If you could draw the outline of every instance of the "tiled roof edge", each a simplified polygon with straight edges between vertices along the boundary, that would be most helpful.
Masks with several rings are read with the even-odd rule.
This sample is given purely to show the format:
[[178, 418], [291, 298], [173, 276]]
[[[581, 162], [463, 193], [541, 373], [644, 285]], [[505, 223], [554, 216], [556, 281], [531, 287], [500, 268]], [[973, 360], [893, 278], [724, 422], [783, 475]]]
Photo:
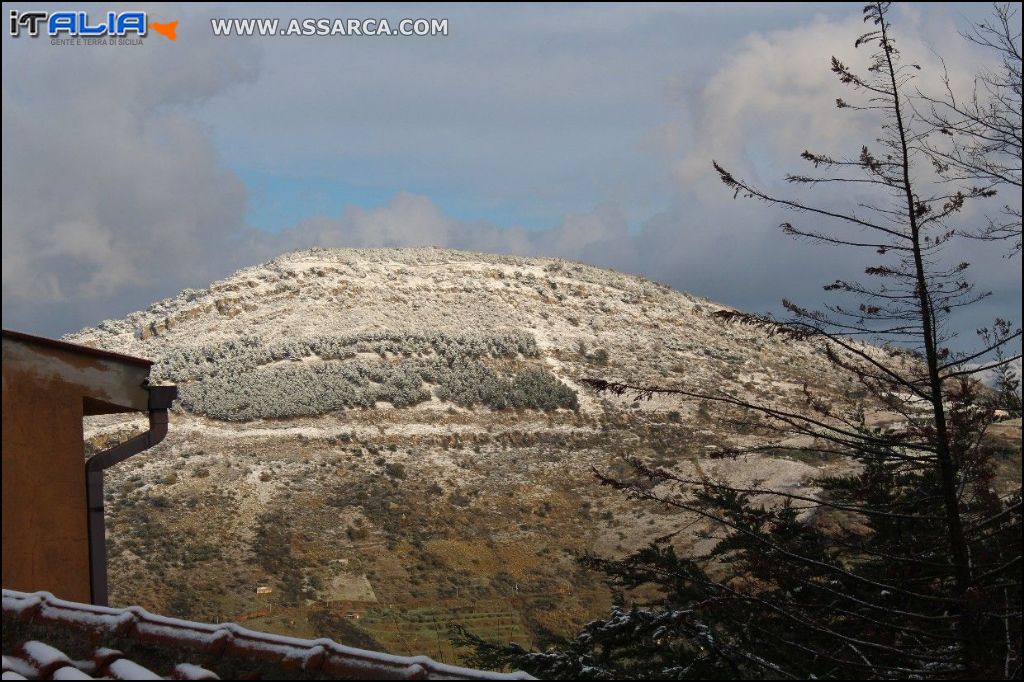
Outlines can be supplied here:
[[138, 606], [123, 608], [104, 607], [62, 600], [47, 592], [26, 593], [3, 588], [2, 605], [4, 614], [23, 621], [101, 631], [141, 642], [202, 651], [205, 655], [240, 657], [286, 668], [300, 667], [306, 672], [334, 677], [354, 676], [358, 679], [453, 679], [480, 680], [530, 680], [535, 678], [523, 672], [499, 673], [443, 664], [425, 656], [406, 657], [348, 647], [329, 639], [309, 640], [253, 631], [233, 623], [213, 625], [155, 615]]

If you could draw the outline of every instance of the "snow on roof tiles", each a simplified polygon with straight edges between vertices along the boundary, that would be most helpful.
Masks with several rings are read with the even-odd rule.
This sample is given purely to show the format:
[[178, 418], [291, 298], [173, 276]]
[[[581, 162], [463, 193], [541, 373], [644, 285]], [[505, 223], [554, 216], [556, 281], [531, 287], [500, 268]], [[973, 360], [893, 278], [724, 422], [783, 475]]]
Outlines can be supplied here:
[[[165, 679], [159, 674], [112, 648], [95, 649], [90, 660], [76, 661], [52, 645], [34, 640], [34, 631], [51, 632], [55, 629], [88, 633], [92, 646], [114, 642], [120, 647], [160, 652], [162, 659], [191, 659], [216, 670], [223, 664], [236, 671], [240, 665], [272, 679], [271, 671], [283, 671], [306, 678], [516, 680], [534, 679], [525, 673], [496, 673], [442, 664], [424, 656], [406, 657], [352, 648], [327, 639], [309, 640], [253, 631], [234, 624], [206, 624], [154, 615], [139, 607], [111, 608], [66, 601], [45, 592], [25, 593], [4, 589], [2, 602], [4, 625], [3, 679], [89, 679], [91, 675], [121, 679]], [[213, 670], [183, 661], [164, 673], [171, 679], [220, 679]], [[33, 639], [9, 644], [10, 623], [20, 625]], [[145, 661], [149, 667], [160, 667]]]

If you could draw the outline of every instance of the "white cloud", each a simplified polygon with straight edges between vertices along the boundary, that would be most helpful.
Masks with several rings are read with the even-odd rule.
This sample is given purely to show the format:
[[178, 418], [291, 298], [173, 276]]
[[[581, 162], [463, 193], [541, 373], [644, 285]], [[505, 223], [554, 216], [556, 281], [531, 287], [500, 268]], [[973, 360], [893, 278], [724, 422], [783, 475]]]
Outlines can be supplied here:
[[[519, 227], [504, 227], [485, 221], [461, 221], [445, 215], [428, 197], [400, 191], [387, 205], [372, 210], [350, 207], [337, 217], [321, 216], [309, 219], [269, 240], [269, 252], [317, 246], [332, 247], [367, 247], [434, 246], [523, 255], [541, 255], [579, 258], [580, 254], [612, 241], [627, 238], [628, 226], [620, 211], [610, 204], [591, 212], [568, 214], [558, 226], [544, 230], [530, 230]], [[259, 248], [267, 250], [267, 242], [261, 238]]]
[[[800, 168], [798, 156], [804, 149], [857, 154], [862, 143], [872, 144], [879, 131], [876, 113], [835, 109], [837, 97], [852, 103], [868, 104], [867, 97], [840, 83], [830, 64], [832, 56], [864, 74], [876, 45], [854, 47], [855, 38], [869, 29], [855, 13], [843, 19], [816, 17], [795, 28], [748, 35], [736, 51], [730, 52], [691, 105], [693, 126], [684, 138], [690, 142], [672, 168], [677, 179], [684, 187], [705, 177], [712, 157], [748, 173], [771, 172], [764, 179], [779, 178], [790, 168]], [[985, 57], [960, 37], [955, 23], [944, 13], [931, 13], [935, 18], [926, 21], [920, 9], [909, 5], [897, 5], [893, 12], [895, 39], [904, 64], [916, 64], [922, 68], [914, 73], [914, 86], [933, 93], [940, 91], [943, 62], [931, 46], [940, 45], [953, 81], [969, 88], [972, 76], [982, 65]]]

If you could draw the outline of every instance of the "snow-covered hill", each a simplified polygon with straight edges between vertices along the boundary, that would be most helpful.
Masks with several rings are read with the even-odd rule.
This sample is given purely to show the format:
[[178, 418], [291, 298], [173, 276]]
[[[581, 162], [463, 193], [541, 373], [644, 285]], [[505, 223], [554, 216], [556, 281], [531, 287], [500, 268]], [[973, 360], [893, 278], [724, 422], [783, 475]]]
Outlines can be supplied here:
[[[727, 324], [713, 315], [727, 308], [634, 276], [554, 259], [509, 257], [429, 248], [360, 250], [320, 249], [290, 253], [258, 266], [244, 269], [204, 290], [188, 290], [120, 320], [110, 320], [70, 336], [70, 340], [159, 360], [157, 379], [182, 384], [185, 408], [225, 419], [299, 416], [382, 402], [410, 407], [434, 399], [466, 405], [529, 407], [548, 403], [526, 400], [510, 404], [467, 394], [466, 384], [498, 378], [494, 392], [501, 393], [531, 366], [538, 382], [548, 375], [577, 392], [579, 377], [596, 375], [641, 381], [684, 384], [695, 389], [724, 388], [782, 397], [808, 380], [827, 387], [833, 369], [812, 347], [767, 335], [763, 330]], [[338, 397], [318, 403], [312, 396], [295, 396], [304, 390]], [[259, 406], [240, 398], [258, 392]], [[593, 410], [595, 402], [584, 397], [583, 410]], [[556, 397], [551, 403], [569, 407], [571, 401]], [[372, 384], [381, 390], [361, 391]]]
[[[305, 636], [326, 636], [399, 653], [424, 651], [455, 659], [446, 642], [451, 622], [474, 622], [479, 633], [529, 645], [540, 631], [568, 633], [609, 606], [610, 593], [599, 577], [580, 570], [574, 558], [583, 552], [622, 553], [672, 531], [681, 551], [698, 552], [707, 545], [693, 519], [634, 503], [594, 480], [593, 468], [626, 474], [621, 455], [640, 455], [661, 466], [758, 485], [800, 487], [835, 463], [782, 453], [733, 459], [707, 458], [715, 449], [750, 438], [700, 403], [663, 398], [644, 402], [592, 394], [580, 379], [598, 377], [706, 390], [723, 389], [779, 404], [803, 405], [805, 388], [839, 401], [854, 396], [854, 385], [838, 374], [814, 346], [720, 319], [725, 307], [637, 277], [565, 261], [420, 248], [300, 251], [242, 270], [204, 290], [188, 290], [120, 320], [109, 320], [70, 336], [70, 340], [154, 359], [156, 379], [179, 384], [182, 394], [165, 443], [111, 470], [107, 482], [113, 601], [196, 618], [248, 620], [246, 625]], [[90, 417], [85, 434], [100, 449], [145, 426], [144, 419]], [[254, 596], [256, 585], [273, 587], [272, 610]]]

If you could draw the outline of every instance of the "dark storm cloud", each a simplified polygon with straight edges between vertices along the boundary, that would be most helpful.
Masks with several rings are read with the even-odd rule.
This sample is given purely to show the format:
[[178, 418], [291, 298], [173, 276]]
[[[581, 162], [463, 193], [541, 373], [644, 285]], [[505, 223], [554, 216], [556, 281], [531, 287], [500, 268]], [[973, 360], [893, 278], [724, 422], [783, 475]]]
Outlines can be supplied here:
[[246, 190], [241, 180], [222, 165], [208, 129], [188, 112], [221, 92], [258, 75], [258, 52], [243, 45], [207, 42], [185, 48], [168, 42], [148, 40], [144, 47], [52, 47], [46, 38], [14, 40], [5, 34], [3, 70], [3, 324], [54, 335], [97, 320], [98, 316], [145, 304], [147, 298], [162, 297], [183, 283], [222, 274], [221, 262], [234, 260], [233, 243], [244, 229]]

